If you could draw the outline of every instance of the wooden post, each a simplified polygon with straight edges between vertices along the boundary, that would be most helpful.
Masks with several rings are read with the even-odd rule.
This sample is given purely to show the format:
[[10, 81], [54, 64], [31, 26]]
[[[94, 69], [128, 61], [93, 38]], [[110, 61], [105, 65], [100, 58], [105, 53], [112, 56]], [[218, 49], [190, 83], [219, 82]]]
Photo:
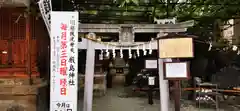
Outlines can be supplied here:
[[31, 34], [30, 36], [31, 31], [30, 33], [31, 29], [30, 31], [31, 25], [31, 19], [29, 14], [28, 13], [25, 19], [26, 21], [26, 50], [27, 48], [26, 53], [26, 71], [29, 76], [29, 84], [32, 84], [32, 77], [31, 72], [32, 74], [31, 69]]
[[180, 80], [175, 80], [174, 83], [174, 101], [175, 105], [174, 103], [175, 107], [175, 111], [180, 111], [180, 96], [181, 98], [180, 90]]
[[[175, 111], [180, 111], [180, 100], [181, 96], [180, 89], [180, 80], [174, 80], [174, 99]], [[179, 62], [181, 61], [178, 59], [174, 61]]]
[[[180, 83], [181, 83], [180, 80], [175, 80], [173, 81], [174, 83], [174, 93], [173, 91], [174, 97], [174, 107], [175, 111], [180, 111], [180, 106], [181, 108], [180, 104], [181, 106], [180, 102], [181, 96], [180, 86], [181, 88]], [[176, 59], [173, 61], [180, 62], [180, 60], [178, 59]]]
[[148, 104], [153, 105], [154, 104], [153, 101], [153, 90], [154, 86], [148, 85], [148, 89], [149, 87], [148, 92]]

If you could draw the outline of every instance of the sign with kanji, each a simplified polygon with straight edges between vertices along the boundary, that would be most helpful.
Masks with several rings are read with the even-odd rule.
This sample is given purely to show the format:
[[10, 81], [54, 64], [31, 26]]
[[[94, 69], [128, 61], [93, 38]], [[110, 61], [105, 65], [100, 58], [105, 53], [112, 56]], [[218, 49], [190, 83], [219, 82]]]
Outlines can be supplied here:
[[193, 38], [168, 38], [166, 39], [159, 39], [158, 43], [159, 55], [160, 58], [190, 58], [194, 57], [193, 50]]
[[51, 103], [50, 107], [50, 111], [77, 111], [77, 107], [78, 75], [78, 62], [77, 64], [78, 58], [78, 46], [77, 48], [78, 40], [78, 12], [57, 12], [53, 11], [55, 12], [51, 12], [51, 22], [52, 20], [51, 27], [51, 79], [50, 83], [51, 87], [50, 94], [50, 99]]

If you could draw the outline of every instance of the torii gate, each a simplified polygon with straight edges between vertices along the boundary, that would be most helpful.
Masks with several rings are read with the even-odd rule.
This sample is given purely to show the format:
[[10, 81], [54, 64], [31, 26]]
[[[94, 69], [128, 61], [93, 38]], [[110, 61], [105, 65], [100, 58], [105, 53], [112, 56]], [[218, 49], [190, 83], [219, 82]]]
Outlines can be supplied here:
[[[158, 33], [158, 37], [162, 37], [164, 33], [179, 32], [184, 32], [186, 31], [188, 27], [190, 27], [194, 25], [194, 21], [187, 21], [185, 22], [173, 24], [79, 24], [79, 33], [91, 33], [89, 32], [98, 33], [119, 33], [119, 42], [115, 43], [117, 44], [121, 43], [121, 46], [123, 46], [131, 44], [141, 44], [143, 43], [134, 42], [134, 33]], [[82, 42], [79, 42], [78, 47], [80, 49], [87, 49], [87, 55], [85, 75], [85, 79], [84, 100], [84, 105], [83, 111], [92, 111], [93, 89], [94, 72], [95, 50], [96, 49], [107, 49], [107, 46], [103, 44], [97, 43], [94, 42], [83, 38]], [[163, 61], [162, 59], [158, 59], [158, 63], [160, 66], [158, 70], [159, 70], [159, 77], [160, 95], [160, 100], [161, 110], [159, 111], [169, 111], [169, 100], [168, 85], [168, 81], [163, 79], [163, 71], [162, 67]], [[157, 43], [156, 41], [152, 43], [151, 44], [151, 48], [154, 50], [158, 49]], [[114, 47], [108, 46], [109, 50], [110, 49]], [[138, 47], [134, 47], [131, 49], [135, 49]], [[116, 50], [119, 47], [115, 47]], [[112, 41], [111, 44], [113, 44]], [[121, 48], [124, 49], [124, 47]], [[141, 49], [141, 47], [138, 48]]]

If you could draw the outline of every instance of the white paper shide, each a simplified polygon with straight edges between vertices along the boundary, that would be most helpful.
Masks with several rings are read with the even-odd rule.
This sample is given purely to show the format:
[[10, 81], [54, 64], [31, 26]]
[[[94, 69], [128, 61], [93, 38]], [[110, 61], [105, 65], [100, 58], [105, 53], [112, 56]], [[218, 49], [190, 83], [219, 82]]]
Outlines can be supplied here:
[[50, 111], [77, 111], [77, 100], [78, 80], [77, 74], [78, 66], [78, 46], [77, 48], [78, 40], [78, 12], [51, 12], [51, 46], [51, 81], [50, 86], [51, 84], [50, 93]]

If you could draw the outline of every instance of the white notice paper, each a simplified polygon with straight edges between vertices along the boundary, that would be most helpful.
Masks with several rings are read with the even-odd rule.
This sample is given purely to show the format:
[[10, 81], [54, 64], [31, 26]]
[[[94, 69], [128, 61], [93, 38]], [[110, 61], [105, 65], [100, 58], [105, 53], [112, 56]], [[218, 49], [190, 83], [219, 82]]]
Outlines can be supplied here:
[[151, 85], [155, 85], [155, 77], [148, 77], [148, 84]]
[[166, 78], [187, 78], [187, 62], [181, 62], [179, 63], [168, 63], [164, 64], [166, 65], [165, 69], [166, 67], [165, 72], [166, 70]]
[[153, 69], [157, 68], [157, 60], [145, 60], [145, 68], [148, 69]]

